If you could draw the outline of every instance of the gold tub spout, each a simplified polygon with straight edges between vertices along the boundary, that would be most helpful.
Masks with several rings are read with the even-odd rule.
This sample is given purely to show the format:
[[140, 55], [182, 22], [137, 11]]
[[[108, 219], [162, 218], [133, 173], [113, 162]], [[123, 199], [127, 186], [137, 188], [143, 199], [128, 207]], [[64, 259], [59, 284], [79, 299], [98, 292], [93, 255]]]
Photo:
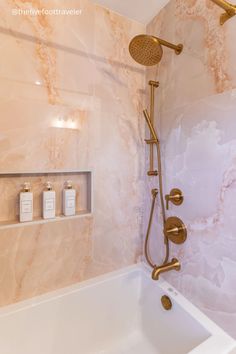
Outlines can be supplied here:
[[179, 262], [176, 258], [173, 258], [171, 261], [171, 262], [164, 264], [160, 266], [155, 266], [152, 273], [152, 279], [154, 280], [158, 280], [161, 273], [169, 271], [175, 269], [173, 270], [179, 271], [181, 267], [180, 263]]

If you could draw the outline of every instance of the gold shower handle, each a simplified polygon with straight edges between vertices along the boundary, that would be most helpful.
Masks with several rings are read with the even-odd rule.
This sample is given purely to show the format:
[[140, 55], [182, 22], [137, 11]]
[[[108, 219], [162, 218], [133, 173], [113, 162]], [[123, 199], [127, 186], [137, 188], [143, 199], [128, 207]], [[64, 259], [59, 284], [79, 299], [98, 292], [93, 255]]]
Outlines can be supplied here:
[[184, 199], [184, 197], [181, 190], [177, 188], [173, 188], [170, 192], [170, 194], [168, 194], [165, 196], [166, 202], [166, 208], [168, 211], [169, 207], [169, 202], [172, 202], [173, 204], [178, 206], [182, 204]]

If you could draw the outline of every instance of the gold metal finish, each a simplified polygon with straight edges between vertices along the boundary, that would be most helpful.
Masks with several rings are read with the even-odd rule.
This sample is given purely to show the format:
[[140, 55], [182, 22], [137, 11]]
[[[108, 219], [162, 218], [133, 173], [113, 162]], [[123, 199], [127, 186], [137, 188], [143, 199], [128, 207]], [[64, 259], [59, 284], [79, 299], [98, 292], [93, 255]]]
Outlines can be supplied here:
[[129, 51], [133, 59], [137, 62], [142, 65], [149, 66], [155, 65], [159, 63], [162, 57], [163, 53], [162, 45], [175, 50], [175, 52], [177, 55], [181, 53], [183, 49], [183, 45], [181, 44], [175, 45], [159, 38], [151, 35], [142, 34], [138, 35], [132, 39], [129, 45]]
[[182, 221], [182, 220], [177, 217], [169, 217], [166, 221], [164, 228], [164, 233], [167, 238], [172, 242], [176, 244], [181, 244], [185, 242], [187, 237], [187, 232], [185, 224]]
[[[151, 80], [149, 81], [150, 89], [150, 120], [153, 127], [154, 119], [154, 90], [159, 86], [159, 82]], [[150, 167], [148, 173], [147, 171], [148, 176], [157, 176], [157, 174], [158, 174], [156, 170], [154, 170], [154, 153], [153, 144], [157, 143], [156, 142], [155, 139], [151, 139], [153, 138], [153, 134], [151, 131], [150, 136], [150, 141], [149, 139], [150, 145]], [[152, 130], [155, 134], [155, 129], [153, 129]], [[155, 137], [156, 139], [158, 138], [156, 137]]]
[[[158, 280], [161, 273], [169, 271], [173, 269], [180, 270], [180, 265], [179, 261], [174, 257], [171, 262], [168, 263], [169, 257], [169, 240], [176, 243], [181, 243], [185, 241], [187, 236], [187, 232], [185, 226], [181, 220], [176, 217], [168, 218], [166, 222], [164, 199], [163, 194], [162, 172], [161, 159], [160, 143], [158, 138], [154, 127], [150, 119], [150, 117], [146, 109], [143, 112], [151, 133], [151, 139], [146, 141], [149, 145], [150, 141], [155, 144], [157, 149], [158, 172], [161, 206], [164, 229], [164, 239], [166, 250], [165, 258], [162, 265], [156, 266], [150, 258], [148, 250], [148, 244], [152, 222], [155, 204], [157, 193], [153, 195], [153, 190], [152, 193], [153, 197], [148, 226], [145, 239], [145, 256], [149, 265], [153, 268], [152, 277], [154, 280]], [[177, 189], [174, 190], [176, 191], [174, 200], [179, 203], [183, 197], [181, 191]]]
[[[145, 140], [150, 147], [150, 168], [147, 174], [150, 176], [158, 176], [161, 208], [161, 211], [163, 226], [166, 232], [164, 232], [164, 241], [166, 250], [165, 254], [165, 258], [161, 266], [156, 266], [151, 259], [148, 248], [149, 243], [149, 239], [156, 199], [158, 192], [157, 188], [152, 190], [152, 201], [148, 225], [145, 240], [145, 256], [149, 265], [153, 268], [152, 277], [153, 279], [157, 280], [162, 272], [165, 272], [173, 269], [178, 270], [180, 269], [180, 264], [177, 259], [173, 258], [171, 262], [168, 263], [169, 257], [169, 240], [176, 232], [181, 233], [179, 228], [171, 230], [165, 228], [166, 222], [165, 208], [163, 191], [162, 172], [161, 157], [160, 144], [154, 125], [154, 96], [155, 88], [159, 87], [159, 82], [151, 80], [149, 81], [150, 89], [150, 112], [149, 114], [146, 108], [143, 113], [150, 131], [150, 138]], [[162, 57], [163, 53], [162, 45], [173, 49], [177, 55], [181, 53], [183, 49], [183, 45], [181, 44], [175, 45], [154, 36], [141, 34], [132, 39], [129, 45], [129, 50], [132, 57], [136, 62], [146, 66], [150, 66], [158, 64]], [[177, 203], [184, 200], [183, 199], [181, 191], [174, 195], [173, 201]], [[154, 146], [156, 146], [157, 152], [157, 157], [158, 171], [154, 170]], [[173, 199], [171, 192], [168, 201]]]
[[152, 171], [148, 171], [147, 174], [149, 176], [157, 176], [158, 175], [158, 171], [156, 170]]
[[[158, 172], [160, 195], [161, 207], [162, 211], [163, 225], [165, 225], [165, 219], [166, 221], [165, 212], [164, 200], [163, 191], [162, 174], [161, 157], [160, 146], [158, 138], [154, 127], [151, 121], [148, 113], [146, 109], [143, 112], [145, 118], [150, 130], [152, 138], [156, 146], [157, 150]], [[149, 220], [149, 222], [146, 234], [145, 241], [145, 255], [147, 260], [149, 264], [150, 265], [154, 268], [155, 267], [151, 261], [151, 264], [147, 254], [147, 248], [151, 225], [152, 223], [152, 218], [155, 204], [155, 200], [153, 198], [152, 205]], [[169, 243], [168, 239], [164, 234], [164, 240], [166, 247], [166, 253], [165, 258], [163, 264], [167, 263], [169, 258]]]
[[156, 140], [154, 139], [144, 139], [147, 144], [155, 144], [156, 142]]
[[129, 45], [129, 51], [131, 55], [135, 61], [142, 65], [149, 66], [155, 65], [159, 63], [161, 59], [163, 54], [163, 50], [158, 39], [153, 36], [145, 35], [146, 34], [142, 34], [137, 36], [132, 39]]
[[151, 121], [150, 117], [146, 109], [142, 111], [144, 112], [143, 113], [145, 118], [150, 130], [152, 136], [152, 140], [153, 140], [155, 144], [159, 143], [159, 141], [154, 127], [152, 122]]
[[179, 262], [176, 258], [172, 258], [171, 262], [164, 264], [160, 266], [155, 266], [152, 273], [152, 279], [154, 280], [158, 280], [161, 273], [167, 272], [171, 270], [174, 270], [179, 271], [181, 268], [181, 266]]
[[156, 88], [159, 87], [159, 82], [157, 81], [150, 80], [149, 82], [149, 86], [150, 85]]
[[161, 298], [161, 302], [164, 309], [167, 310], [171, 310], [172, 306], [172, 302], [171, 300], [167, 295], [163, 295]]
[[156, 189], [152, 189], [151, 194], [152, 192], [152, 202], [150, 214], [149, 219], [148, 226], [145, 239], [145, 243], [144, 247], [145, 255], [147, 261], [149, 265], [153, 268], [155, 267], [155, 265], [151, 259], [150, 254], [149, 256], [148, 244], [150, 233], [152, 222], [155, 205], [156, 198], [158, 194], [158, 190]]
[[[151, 136], [151, 140], [153, 140], [156, 146], [157, 152], [158, 172], [157, 171], [153, 173], [152, 171], [148, 171], [148, 175], [158, 175], [159, 182], [160, 196], [161, 205], [162, 213], [163, 225], [165, 225], [165, 221], [166, 219], [165, 214], [164, 195], [163, 190], [162, 173], [161, 156], [160, 145], [159, 140], [152, 121], [151, 120], [147, 110], [145, 109], [143, 112], [145, 118], [150, 130]], [[164, 235], [164, 242], [166, 247], [165, 258], [163, 262], [163, 264], [167, 264], [169, 257], [169, 242], [168, 238]], [[148, 242], [149, 234], [151, 225], [147, 230], [146, 234], [145, 243]], [[154, 99], [152, 99], [150, 104], [151, 108], [153, 107], [153, 112], [152, 114], [154, 115]], [[149, 84], [152, 83], [156, 83], [152, 86], [159, 84], [156, 82], [150, 81]], [[151, 214], [150, 217], [149, 222], [151, 218]], [[155, 202], [153, 202], [154, 206]], [[152, 113], [152, 109], [151, 110]]]
[[220, 18], [220, 24], [222, 25], [228, 20], [234, 16], [236, 15], [236, 5], [234, 5], [224, 0], [212, 0], [215, 4], [219, 6], [226, 11], [222, 14]]
[[181, 190], [177, 188], [175, 188], [170, 191], [170, 194], [168, 194], [165, 196], [166, 202], [166, 208], [168, 211], [169, 207], [169, 202], [171, 202], [175, 205], [178, 206], [182, 204], [184, 199], [183, 195]]
[[163, 221], [163, 226], [165, 223], [165, 210], [163, 192], [162, 173], [161, 159], [160, 144], [157, 134], [154, 127], [152, 123], [149, 115], [146, 109], [142, 111], [144, 112], [143, 113], [150, 130], [152, 138], [155, 142], [155, 144], [157, 148], [157, 153], [158, 167], [159, 185], [160, 191], [160, 195], [162, 211]]
[[160, 44], [165, 46], [171, 49], [175, 50], [176, 55], [182, 54], [181, 53], [183, 50], [183, 46], [182, 44], [174, 45], [166, 41], [159, 38], [156, 38], [159, 40]]

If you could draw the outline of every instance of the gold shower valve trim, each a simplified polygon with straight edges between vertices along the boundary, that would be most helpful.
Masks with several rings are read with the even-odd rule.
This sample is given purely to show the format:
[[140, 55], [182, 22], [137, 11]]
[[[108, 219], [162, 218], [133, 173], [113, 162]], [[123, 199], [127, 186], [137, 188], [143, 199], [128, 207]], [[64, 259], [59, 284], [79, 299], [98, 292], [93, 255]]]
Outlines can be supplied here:
[[169, 217], [166, 221], [164, 228], [164, 233], [166, 237], [167, 238], [172, 242], [176, 244], [181, 244], [185, 242], [187, 238], [187, 232], [186, 227], [182, 220], [177, 217]]
[[222, 25], [228, 20], [236, 15], [236, 5], [234, 5], [224, 0], [212, 0], [214, 3], [226, 11], [222, 14], [220, 18], [220, 24]]
[[181, 190], [177, 188], [173, 188], [170, 192], [170, 194], [168, 194], [165, 196], [166, 202], [166, 208], [168, 211], [169, 207], [169, 202], [170, 202], [177, 206], [181, 205], [183, 202], [184, 198]]

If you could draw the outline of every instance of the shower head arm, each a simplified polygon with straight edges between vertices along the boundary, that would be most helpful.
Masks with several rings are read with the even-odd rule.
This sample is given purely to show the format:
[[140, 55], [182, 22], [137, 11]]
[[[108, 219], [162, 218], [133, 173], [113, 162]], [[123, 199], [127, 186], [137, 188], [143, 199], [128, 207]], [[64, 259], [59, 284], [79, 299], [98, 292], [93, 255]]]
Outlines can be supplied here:
[[220, 24], [222, 25], [228, 20], [232, 17], [236, 15], [236, 5], [231, 4], [224, 0], [212, 0], [214, 3], [226, 11], [222, 14], [220, 18]]
[[224, 0], [212, 0], [213, 2], [223, 9], [230, 15], [234, 15], [236, 10], [236, 6], [235, 6]]
[[160, 44], [172, 49], [176, 51], [175, 52], [177, 55], [181, 53], [183, 49], [183, 45], [181, 44], [175, 45], [171, 43], [157, 37], [155, 37], [159, 42]]

